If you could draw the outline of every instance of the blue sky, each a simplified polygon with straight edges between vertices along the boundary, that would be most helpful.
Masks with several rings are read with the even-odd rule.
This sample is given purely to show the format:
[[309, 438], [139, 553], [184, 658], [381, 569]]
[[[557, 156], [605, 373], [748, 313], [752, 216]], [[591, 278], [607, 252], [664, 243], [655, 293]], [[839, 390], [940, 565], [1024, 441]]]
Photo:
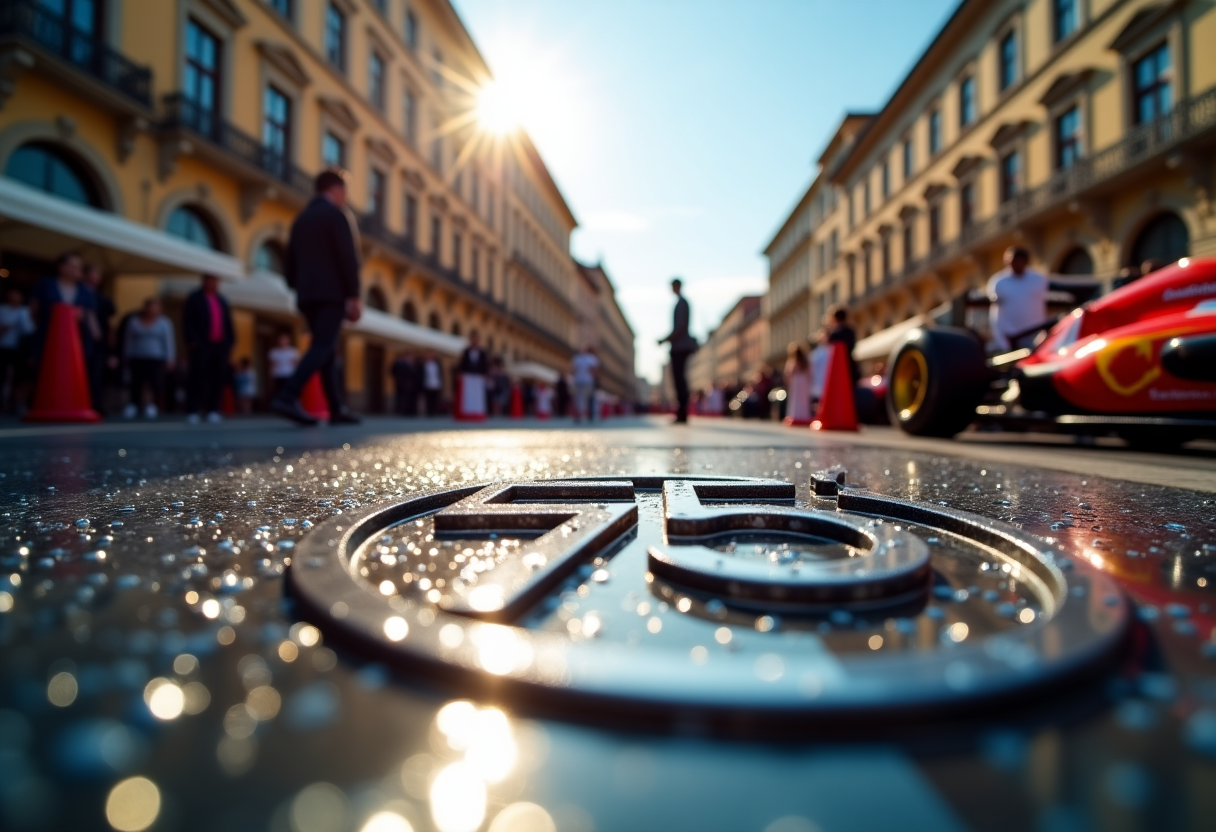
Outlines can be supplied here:
[[605, 0], [453, 0], [493, 72], [515, 90], [524, 123], [581, 224], [572, 241], [572, 254], [586, 261], [603, 260], [637, 336], [637, 371], [657, 380], [666, 352], [654, 343], [669, 331], [672, 300], [667, 284], [672, 275], [684, 277], [697, 336], [704, 337], [741, 294], [764, 292], [767, 264], [760, 253], [813, 176], [815, 160], [844, 112], [879, 108], [957, 4], [955, 0]]

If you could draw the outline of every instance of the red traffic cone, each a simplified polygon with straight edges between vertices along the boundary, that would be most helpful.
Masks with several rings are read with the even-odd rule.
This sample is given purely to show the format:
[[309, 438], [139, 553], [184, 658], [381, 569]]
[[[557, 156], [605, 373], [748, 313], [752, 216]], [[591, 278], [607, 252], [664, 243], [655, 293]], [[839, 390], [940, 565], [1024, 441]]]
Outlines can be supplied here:
[[521, 386], [517, 383], [512, 385], [509, 417], [513, 419], [519, 419], [524, 417], [524, 410]]
[[859, 427], [854, 400], [853, 379], [846, 345], [838, 342], [833, 345], [833, 353], [828, 367], [819, 410], [810, 426], [812, 430], [858, 431]]
[[309, 414], [321, 420], [328, 420], [330, 416], [329, 406], [318, 374], [314, 373], [307, 382], [302, 392], [301, 399], [301, 406]]
[[75, 308], [69, 304], [57, 303], [52, 308], [49, 326], [44, 345], [33, 407], [23, 417], [23, 421], [92, 423], [101, 421], [101, 415], [93, 410]]

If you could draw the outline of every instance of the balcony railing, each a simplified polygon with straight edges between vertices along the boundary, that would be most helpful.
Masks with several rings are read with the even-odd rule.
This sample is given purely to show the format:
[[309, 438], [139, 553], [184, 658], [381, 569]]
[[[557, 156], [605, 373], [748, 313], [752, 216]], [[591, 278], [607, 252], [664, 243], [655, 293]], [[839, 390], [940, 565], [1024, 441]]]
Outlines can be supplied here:
[[[1119, 142], [1054, 173], [1048, 180], [1005, 201], [993, 215], [970, 224], [955, 238], [934, 245], [926, 257], [908, 264], [900, 271], [900, 281], [934, 269], [1035, 219], [1047, 212], [1080, 199], [1141, 165], [1163, 156], [1202, 134], [1216, 130], [1216, 86], [1197, 96], [1180, 101], [1172, 111], [1134, 128]], [[886, 291], [891, 286], [884, 284], [873, 287], [853, 300], [868, 300]]]
[[211, 109], [200, 106], [181, 93], [173, 93], [164, 98], [165, 116], [161, 126], [165, 130], [187, 130], [202, 137], [241, 161], [261, 171], [306, 196], [312, 193], [312, 177], [296, 166], [283, 154], [266, 146], [220, 117]]
[[35, 0], [0, 0], [0, 38], [19, 38], [28, 40], [110, 87], [141, 107], [151, 109], [152, 74], [150, 69], [136, 64], [112, 49], [94, 35], [76, 29], [66, 20]]

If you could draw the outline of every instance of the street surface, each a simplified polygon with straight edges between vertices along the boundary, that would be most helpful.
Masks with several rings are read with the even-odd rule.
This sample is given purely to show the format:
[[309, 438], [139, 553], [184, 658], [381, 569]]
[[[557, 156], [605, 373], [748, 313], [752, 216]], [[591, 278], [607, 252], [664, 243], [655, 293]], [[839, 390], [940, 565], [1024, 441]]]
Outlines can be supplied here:
[[[855, 830], [1192, 830], [1216, 828], [1216, 641], [1212, 640], [1216, 578], [1216, 445], [1194, 444], [1174, 454], [1144, 454], [1103, 442], [1089, 447], [1055, 437], [970, 434], [957, 441], [914, 440], [887, 428], [827, 436], [770, 424], [700, 419], [679, 429], [654, 416], [580, 427], [532, 422], [457, 427], [446, 421], [374, 419], [359, 427], [300, 429], [263, 418], [211, 425], [110, 423], [94, 428], [0, 424], [0, 827], [7, 829], [104, 829], [115, 782], [139, 775], [157, 784], [156, 830], [400, 830], [377, 812], [391, 812], [417, 830], [706, 830], [776, 832]], [[661, 729], [598, 724], [595, 713], [560, 718], [528, 703], [503, 703], [508, 719], [455, 702], [462, 694], [436, 678], [419, 678], [330, 641], [324, 621], [302, 621], [283, 576], [292, 554], [315, 526], [423, 491], [491, 481], [653, 474], [774, 478], [795, 484], [800, 507], [808, 505], [810, 474], [834, 466], [846, 467], [849, 482], [879, 494], [967, 511], [1010, 523], [1112, 577], [1136, 604], [1137, 620], [1119, 665], [1095, 679], [955, 719], [945, 716], [876, 737], [820, 739], [800, 729], [760, 740], [734, 729], [728, 737], [692, 724]], [[630, 596], [631, 609], [605, 621], [604, 639], [684, 633], [680, 608]], [[787, 649], [796, 627], [758, 621], [709, 650]], [[505, 738], [473, 789], [455, 776], [477, 762], [453, 764], [485, 732]], [[818, 626], [825, 641], [872, 625], [833, 619]], [[476, 728], [453, 728], [457, 713], [477, 715]], [[932, 619], [936, 600], [909, 620]]]

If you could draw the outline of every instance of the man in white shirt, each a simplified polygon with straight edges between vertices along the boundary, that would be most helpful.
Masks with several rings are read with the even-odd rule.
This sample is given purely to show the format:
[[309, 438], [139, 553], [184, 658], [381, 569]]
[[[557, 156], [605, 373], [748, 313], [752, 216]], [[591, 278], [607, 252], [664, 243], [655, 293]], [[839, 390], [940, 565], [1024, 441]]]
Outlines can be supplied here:
[[443, 383], [442, 378], [442, 368], [434, 352], [429, 352], [423, 362], [422, 369], [423, 392], [428, 416], [438, 416]]
[[1018, 337], [1047, 322], [1046, 301], [1050, 283], [1044, 275], [1029, 268], [1029, 252], [1023, 247], [1011, 247], [1005, 251], [1004, 258], [1007, 268], [990, 277], [987, 290], [991, 303], [989, 318], [993, 345], [1002, 352], [1030, 345]]

